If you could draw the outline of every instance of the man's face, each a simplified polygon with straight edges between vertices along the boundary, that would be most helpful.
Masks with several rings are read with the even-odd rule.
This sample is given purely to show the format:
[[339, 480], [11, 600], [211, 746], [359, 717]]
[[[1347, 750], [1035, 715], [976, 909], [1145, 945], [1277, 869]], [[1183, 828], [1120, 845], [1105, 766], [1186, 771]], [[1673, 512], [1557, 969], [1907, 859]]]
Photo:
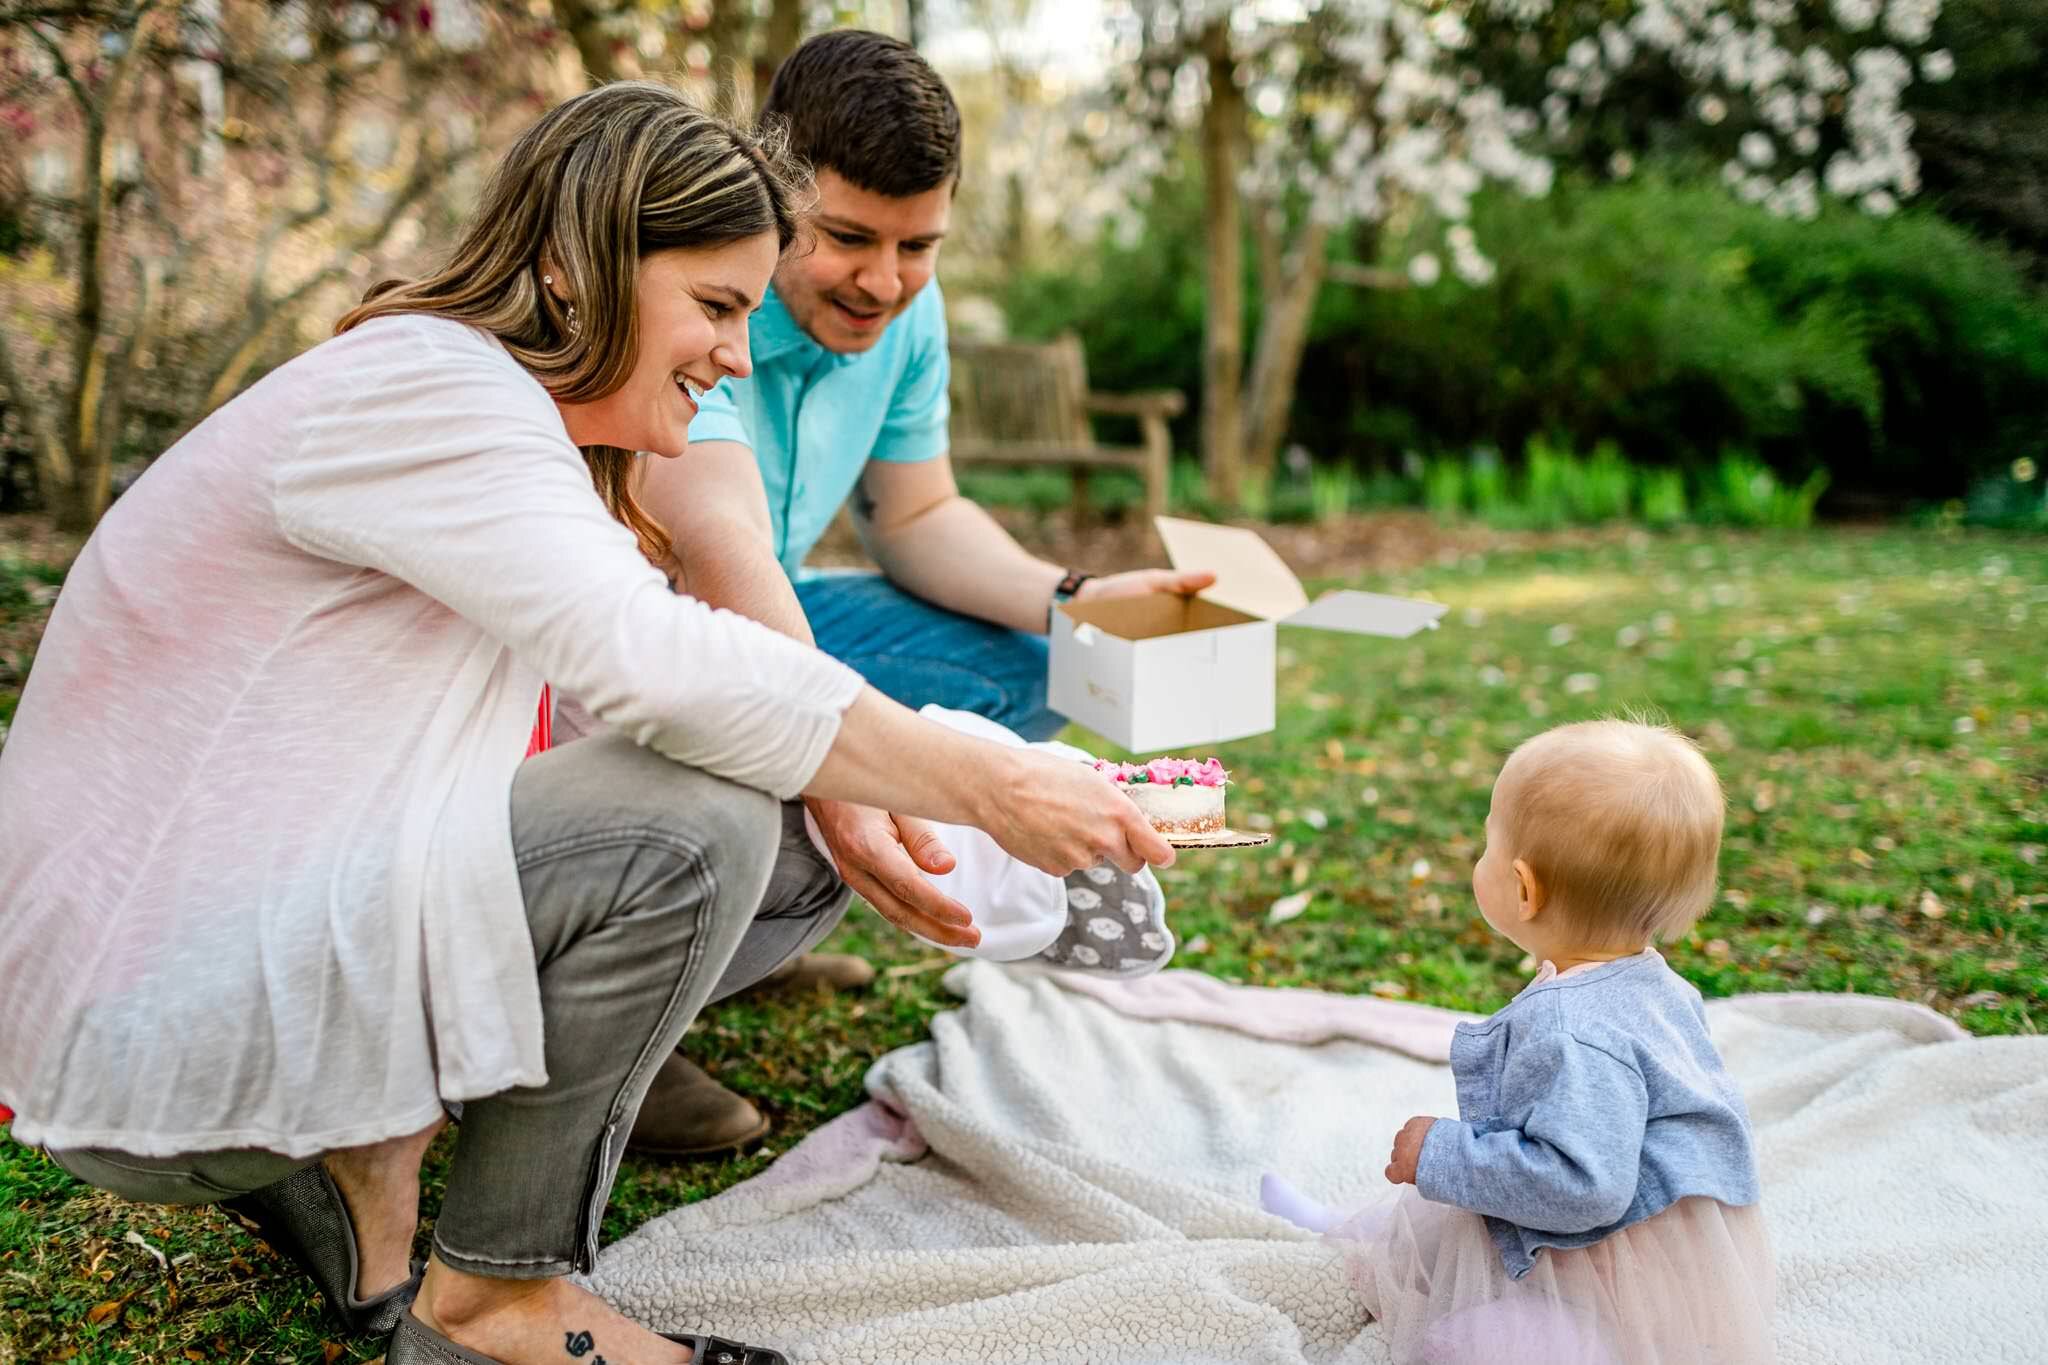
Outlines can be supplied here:
[[813, 219], [815, 250], [782, 263], [773, 278], [776, 293], [797, 323], [822, 347], [842, 355], [871, 349], [890, 322], [900, 315], [933, 276], [940, 244], [949, 227], [954, 182], [902, 199], [857, 188], [829, 169], [817, 175], [818, 207]]

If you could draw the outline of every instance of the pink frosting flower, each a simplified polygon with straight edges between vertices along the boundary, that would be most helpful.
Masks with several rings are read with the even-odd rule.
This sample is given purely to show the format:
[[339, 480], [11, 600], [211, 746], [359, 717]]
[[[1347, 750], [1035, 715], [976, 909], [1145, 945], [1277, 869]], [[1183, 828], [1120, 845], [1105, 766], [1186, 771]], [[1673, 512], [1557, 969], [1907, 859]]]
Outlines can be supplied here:
[[1160, 757], [1143, 764], [1124, 763], [1097, 759], [1093, 764], [1095, 770], [1122, 784], [1158, 785], [1167, 786], [1185, 784], [1209, 787], [1222, 787], [1228, 784], [1228, 773], [1218, 759], [1195, 760]]

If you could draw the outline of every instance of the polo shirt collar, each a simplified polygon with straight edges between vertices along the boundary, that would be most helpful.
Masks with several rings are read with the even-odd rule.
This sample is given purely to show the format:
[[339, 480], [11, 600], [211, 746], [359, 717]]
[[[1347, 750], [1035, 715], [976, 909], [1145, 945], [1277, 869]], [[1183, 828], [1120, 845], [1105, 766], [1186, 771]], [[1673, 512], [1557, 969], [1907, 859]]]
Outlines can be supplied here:
[[801, 327], [783, 304], [772, 285], [766, 290], [761, 308], [750, 322], [750, 347], [752, 358], [757, 364], [792, 356], [808, 365], [824, 357], [836, 365], [844, 365], [859, 359], [862, 353], [843, 354], [827, 350]]

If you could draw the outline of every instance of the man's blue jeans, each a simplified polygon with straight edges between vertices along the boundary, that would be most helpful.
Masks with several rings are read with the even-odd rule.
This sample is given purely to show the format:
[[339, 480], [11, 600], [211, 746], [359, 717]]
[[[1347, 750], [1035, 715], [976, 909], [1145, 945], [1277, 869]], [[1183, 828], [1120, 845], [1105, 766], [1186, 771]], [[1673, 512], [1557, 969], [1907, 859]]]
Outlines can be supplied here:
[[913, 709], [932, 704], [983, 715], [1031, 741], [1049, 739], [1061, 729], [1065, 720], [1047, 708], [1048, 653], [1045, 639], [948, 611], [909, 595], [876, 573], [835, 573], [799, 581], [794, 586], [819, 648], [857, 671], [882, 693]]

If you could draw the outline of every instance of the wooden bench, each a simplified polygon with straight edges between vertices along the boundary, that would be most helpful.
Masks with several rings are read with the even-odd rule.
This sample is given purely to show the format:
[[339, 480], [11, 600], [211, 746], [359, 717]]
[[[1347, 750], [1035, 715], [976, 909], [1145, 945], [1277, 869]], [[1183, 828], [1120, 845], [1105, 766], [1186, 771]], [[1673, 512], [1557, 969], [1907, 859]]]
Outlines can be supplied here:
[[[1167, 511], [1171, 451], [1167, 420], [1185, 409], [1184, 395], [1168, 390], [1110, 395], [1088, 391], [1084, 353], [1078, 337], [1068, 334], [1047, 343], [953, 341], [950, 345], [951, 456], [955, 463], [1066, 467], [1072, 472], [1075, 510], [1086, 513], [1088, 474], [1099, 468], [1129, 468], [1139, 473], [1145, 485], [1145, 524]], [[1135, 446], [1103, 445], [1096, 440], [1090, 419], [1096, 415], [1135, 418], [1142, 442]]]

